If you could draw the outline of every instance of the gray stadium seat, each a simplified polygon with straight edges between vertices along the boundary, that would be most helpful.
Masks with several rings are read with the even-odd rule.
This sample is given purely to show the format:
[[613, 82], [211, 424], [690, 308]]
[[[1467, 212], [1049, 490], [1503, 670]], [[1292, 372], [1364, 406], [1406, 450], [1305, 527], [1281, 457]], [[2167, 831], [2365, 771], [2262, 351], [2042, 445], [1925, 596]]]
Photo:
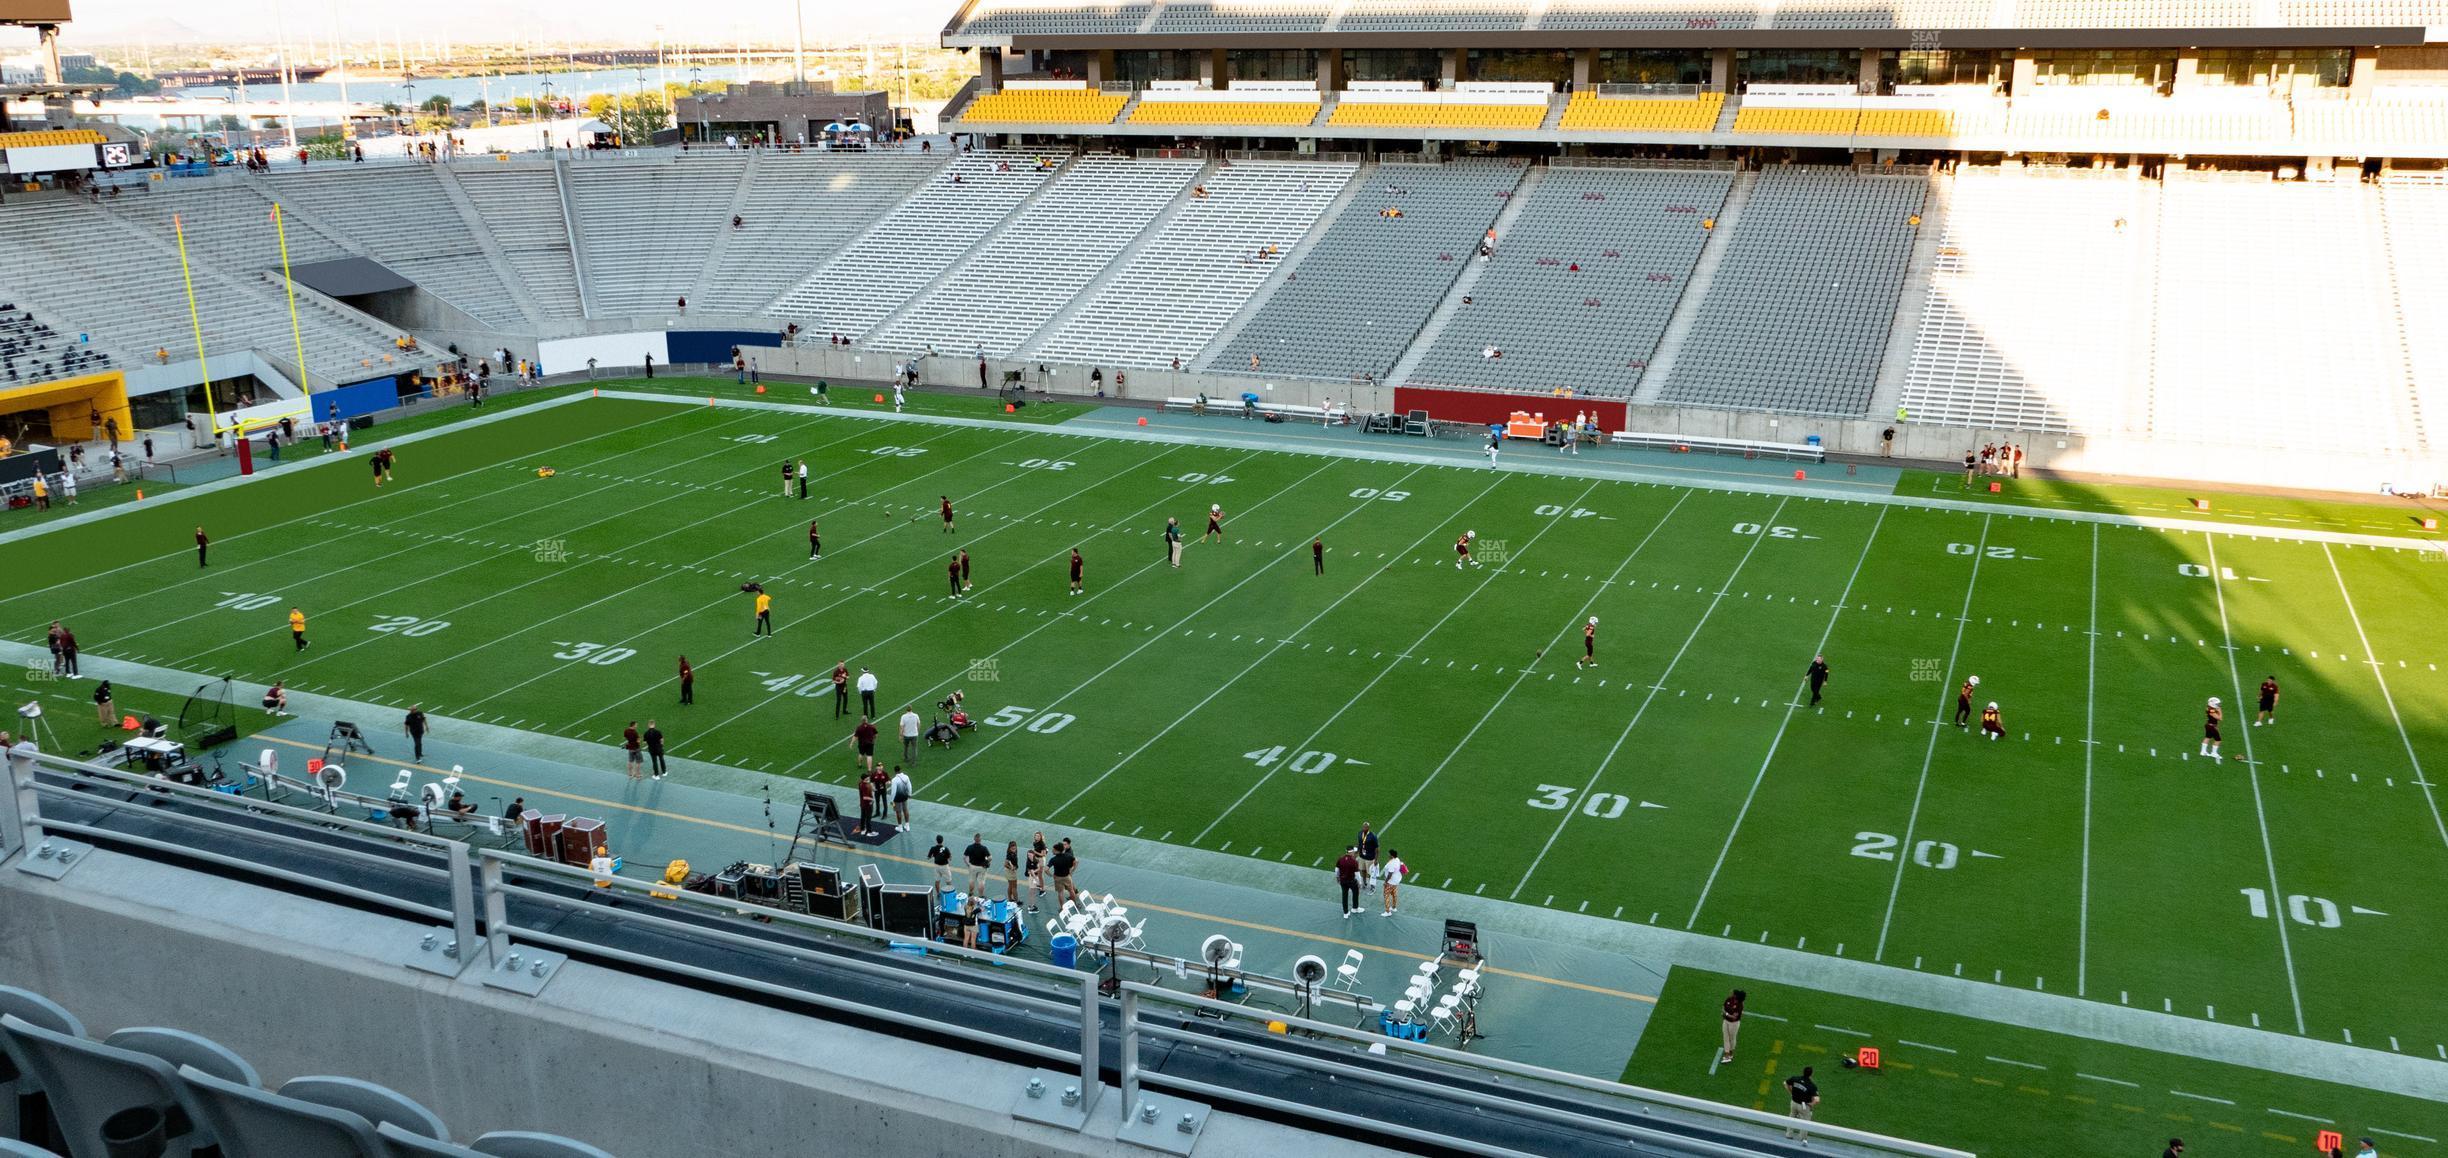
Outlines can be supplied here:
[[0, 1018], [0, 1037], [20, 1068], [34, 1075], [41, 1084], [72, 1158], [104, 1158], [103, 1125], [124, 1110], [145, 1110], [160, 1114], [159, 1137], [167, 1144], [162, 1153], [177, 1158], [211, 1142], [210, 1133], [194, 1122], [181, 1103], [182, 1080], [170, 1063], [150, 1054], [119, 1048], [42, 1027], [11, 1014]]
[[479, 1137], [471, 1145], [476, 1152], [501, 1158], [614, 1158], [610, 1153], [592, 1145], [556, 1135], [519, 1131], [497, 1131]]
[[283, 1158], [290, 1155], [314, 1155], [318, 1158], [383, 1158], [388, 1152], [370, 1124], [357, 1115], [225, 1080], [192, 1067], [182, 1067], [178, 1074], [184, 1083], [184, 1100], [194, 1118], [207, 1125], [226, 1158]]
[[183, 1031], [157, 1027], [130, 1027], [111, 1034], [103, 1044], [159, 1058], [174, 1068], [190, 1066], [219, 1078], [252, 1086], [261, 1084], [254, 1068], [229, 1049], [200, 1036]]
[[62, 1158], [54, 1152], [31, 1144], [0, 1137], [0, 1158]]
[[391, 1124], [408, 1131], [437, 1139], [448, 1139], [448, 1129], [439, 1117], [419, 1103], [383, 1086], [354, 1078], [331, 1076], [303, 1076], [282, 1084], [279, 1093], [284, 1097], [292, 1098], [352, 1114], [374, 1125]]
[[481, 1153], [443, 1139], [424, 1136], [389, 1122], [377, 1124], [376, 1132], [385, 1146], [384, 1153], [391, 1158], [473, 1158]]
[[[40, 995], [21, 988], [0, 986], [0, 1015], [13, 1015], [38, 1026], [71, 1036], [82, 1037], [85, 1031], [80, 1021], [62, 1007]], [[27, 1133], [20, 1119], [20, 1099], [40, 1092], [40, 1083], [17, 1067], [9, 1053], [0, 1050], [0, 1138], [24, 1137]], [[46, 1112], [35, 1124], [47, 1131], [49, 1119]]]

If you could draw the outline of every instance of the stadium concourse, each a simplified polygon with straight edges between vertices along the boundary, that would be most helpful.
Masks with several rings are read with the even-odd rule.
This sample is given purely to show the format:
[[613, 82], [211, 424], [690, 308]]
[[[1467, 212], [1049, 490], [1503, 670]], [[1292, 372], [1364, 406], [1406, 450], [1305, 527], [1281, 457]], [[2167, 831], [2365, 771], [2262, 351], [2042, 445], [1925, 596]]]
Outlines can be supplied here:
[[[978, 67], [931, 134], [873, 148], [644, 146], [160, 169], [67, 122], [0, 136], [0, 167], [33, 182], [0, 205], [0, 490], [27, 507], [0, 512], [11, 790], [0, 794], [0, 983], [8, 1055], [0, 1133], [88, 1156], [105, 1086], [250, 1158], [249, 1130], [325, 1130], [336, 1153], [462, 1153], [441, 1124], [547, 1129], [633, 1154], [785, 1150], [820, 1136], [851, 1152], [2269, 1154], [2448, 1147], [2448, 994], [2437, 985], [2448, 833], [2432, 775], [2448, 763], [2448, 492], [2448, 0], [1785, 0], [963, 0], [941, 33]], [[360, 1073], [398, 1100], [334, 1108], [260, 1077]], [[296, 1008], [351, 1010], [383, 1050], [298, 1031]], [[96, 1025], [165, 1024], [208, 1036], [91, 1040], [36, 992]], [[113, 487], [123, 440], [163, 459]], [[8, 1106], [39, 1087], [62, 1130]], [[42, 1051], [118, 1067], [96, 1085]]]

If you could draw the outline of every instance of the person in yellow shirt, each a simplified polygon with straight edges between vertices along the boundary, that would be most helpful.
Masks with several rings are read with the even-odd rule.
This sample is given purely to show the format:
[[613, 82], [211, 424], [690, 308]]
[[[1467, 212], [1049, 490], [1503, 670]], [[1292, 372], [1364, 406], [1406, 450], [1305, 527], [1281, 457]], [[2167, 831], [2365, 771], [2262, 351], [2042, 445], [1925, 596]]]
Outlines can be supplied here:
[[756, 635], [772, 635], [770, 615], [771, 595], [761, 590], [756, 593], [755, 603], [756, 611], [755, 624], [752, 630], [752, 637]]
[[293, 607], [288, 615], [288, 622], [296, 650], [303, 651], [309, 646], [306, 634], [306, 618], [301, 609]]
[[49, 489], [41, 474], [37, 473], [32, 477], [32, 492], [35, 504], [35, 509], [40, 510], [48, 509], [50, 505], [49, 498]]

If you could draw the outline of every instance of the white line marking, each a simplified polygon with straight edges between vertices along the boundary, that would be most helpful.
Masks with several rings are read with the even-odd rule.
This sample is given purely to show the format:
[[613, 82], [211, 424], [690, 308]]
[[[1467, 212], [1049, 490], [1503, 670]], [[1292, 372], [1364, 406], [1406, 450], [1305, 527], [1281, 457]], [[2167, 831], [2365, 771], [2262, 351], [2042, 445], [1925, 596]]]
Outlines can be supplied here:
[[[2416, 752], [2385, 678], [2375, 662], [2372, 671], [2401, 739], [2434, 818], [2435, 826], [2444, 843], [2448, 843], [2448, 822], [2443, 821], [2441, 812], [2424, 775]], [[2340, 594], [2367, 657], [2376, 660], [2353, 600], [2329, 546], [2324, 543], [2322, 549], [2338, 585]]]
[[[1794, 714], [1790, 705], [1772, 740], [1708, 876], [1696, 900], [1692, 915], [1687, 922], [1687, 930], [1695, 927], [1705, 902], [1739, 832]], [[1854, 568], [1830, 613], [1828, 623], [1814, 651], [1814, 656], [1823, 653], [1841, 615], [1848, 605], [1850, 591], [1864, 564], [1883, 522], [1885, 512], [1882, 508], [1869, 533]]]
[[1931, 1050], [1952, 1055], [1959, 1053], [1956, 1049], [1903, 1039], [1898, 1039], [1897, 1045]]
[[2076, 1071], [2076, 1077], [2116, 1085], [2128, 1088], [2139, 1088], [2139, 1084], [2134, 1082]]
[[2282, 1110], [2274, 1108], [2268, 1108], [2267, 1112], [2274, 1115], [2289, 1117], [2321, 1124], [2334, 1124], [2334, 1119]]
[[2092, 530], [2090, 573], [2089, 627], [2086, 639], [2086, 681], [2083, 816], [2080, 887], [2078, 918], [2077, 996], [2087, 996], [2087, 941], [2093, 802], [2093, 754], [2096, 747], [2094, 710], [2097, 672], [2096, 660], [2099, 542], [2098, 525], [2094, 524]]
[[2376, 1127], [2363, 1127], [2373, 1134], [2381, 1135], [2435, 1144], [2437, 1143], [2437, 1139], [2427, 1136], [2393, 1131]]
[[[1636, 710], [1576, 798], [1585, 799], [1604, 774], [1656, 698], [1657, 692], [1653, 690]], [[1726, 595], [1722, 589], [1709, 603], [1659, 677], [1661, 684], [1669, 677], [1701, 633], [1713, 612]], [[1570, 823], [1574, 813], [1580, 810], [1576, 808], [1566, 812], [1513, 892], [1516, 897]], [[1758, 548], [1769, 536], [1764, 534], [1754, 537], [1725, 582], [1729, 585], [1738, 577]], [[1772, 524], [1790, 500], [1781, 498], [1765, 522]]]
[[2170, 1094], [2177, 1096], [2212, 1103], [2233, 1106], [2238, 1104], [2230, 1099], [2192, 1093], [2186, 1091], [2171, 1089]]
[[1814, 1027], [1824, 1031], [1865, 1038], [1874, 1036], [1868, 1032], [1839, 1027], [1814, 1022]]
[[[2253, 761], [2252, 728], [2245, 726], [2238, 729], [2245, 747], [2248, 781], [2251, 785], [2272, 897], [2284, 895], [2275, 866], [2274, 847], [2268, 828], [2257, 766]], [[2246, 703], [2227, 610], [2224, 602], [2223, 583], [2215, 549], [2215, 535], [2203, 535], [2223, 636], [2230, 647], [2226, 652], [2236, 703], [2240, 709]], [[2308, 1031], [2302, 1007], [2299, 985], [2292, 960], [2286, 920], [2272, 920], [2272, 924], [2277, 928], [2299, 1035]]]
[[1993, 1062], [2015, 1066], [2044, 1072], [2048, 1067], [2043, 1065], [1990, 1055], [1986, 1055], [1986, 1060]]
[[[1991, 516], [1984, 515], [1980, 534], [1972, 560], [1972, 568], [1946, 670], [1950, 673], [1956, 673], [1967, 618], [1977, 586], [1978, 573], [1991, 523]], [[1934, 725], [1930, 731], [1922, 766], [1900, 848], [1912, 849], [1920, 807], [1924, 797], [1936, 746], [1944, 728]], [[1909, 858], [1898, 855], [1897, 867], [1873, 960], [1881, 960]], [[1941, 712], [1946, 694], [1945, 684], [1941, 681]]]

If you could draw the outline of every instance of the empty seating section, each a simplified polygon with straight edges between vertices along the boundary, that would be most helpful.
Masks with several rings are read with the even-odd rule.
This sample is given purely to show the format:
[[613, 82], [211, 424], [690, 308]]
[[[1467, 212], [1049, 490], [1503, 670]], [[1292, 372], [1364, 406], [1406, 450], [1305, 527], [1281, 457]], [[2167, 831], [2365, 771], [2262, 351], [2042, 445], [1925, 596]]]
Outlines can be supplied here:
[[13, 301], [0, 300], [0, 389], [110, 370], [115, 362], [111, 355], [79, 342], [75, 334], [60, 331]]
[[2377, 193], [2361, 184], [2274, 184], [2267, 179], [2177, 175], [2162, 186], [2157, 242], [2156, 324], [2150, 356], [2149, 429], [2156, 440], [2338, 452], [2400, 452], [2416, 449], [2417, 424], [2394, 310]]
[[1134, 160], [1112, 156], [1089, 156], [1073, 163], [1045, 192], [1020, 212], [989, 248], [978, 252], [869, 341], [880, 348], [901, 350], [929, 344], [966, 353], [974, 349], [996, 357], [1008, 355], [1063, 308], [1177, 198], [1187, 193], [1205, 166], [1198, 160]]
[[1652, 30], [1711, 29], [1748, 29], [1759, 25], [1763, 16], [1759, 0], [1693, 0], [1686, 2], [1663, 0], [1551, 0], [1538, 25], [1541, 30], [1581, 30], [1626, 28]]
[[1360, 103], [1339, 100], [1328, 122], [1333, 127], [1447, 128], [1452, 129], [1537, 129], [1547, 116], [1548, 104], [1476, 104], [1433, 102], [1395, 102], [1375, 101]]
[[[216, 180], [177, 183], [142, 196], [131, 195], [101, 203], [131, 226], [166, 243], [175, 244], [173, 215], [182, 223], [191, 255], [214, 263], [227, 271], [250, 273], [281, 268], [280, 238], [271, 217], [272, 201], [259, 186], [249, 182]], [[294, 213], [285, 213], [280, 229], [285, 232], [290, 262], [299, 265], [351, 256], [349, 249]]]
[[2289, 26], [2406, 27], [2448, 27], [2448, 0], [2278, 0], [2284, 24]]
[[1852, 135], [1856, 130], [1859, 114], [1857, 107], [1757, 107], [1746, 105], [1737, 109], [1732, 129], [1737, 133], [1836, 135]]
[[801, 323], [811, 336], [838, 334], [855, 339], [921, 291], [964, 256], [1060, 167], [1053, 154], [983, 150], [965, 155], [938, 171], [916, 192], [897, 205], [768, 308], [768, 314]]
[[1282, 262], [1349, 182], [1358, 167], [1342, 162], [1241, 162], [1222, 167], [1203, 183], [1209, 196], [1192, 199], [1162, 230], [1116, 269], [1102, 289], [1033, 351], [1041, 356], [1082, 362], [1164, 365], [1176, 357], [1188, 365]]
[[1507, 165], [1464, 163], [1445, 165], [1382, 165], [1365, 177], [1363, 187], [1232, 338], [1212, 348], [1202, 361], [1209, 368], [1227, 372], [1245, 370], [1255, 353], [1265, 374], [1345, 380], [1365, 374], [1382, 379], [1401, 357], [1471, 257], [1484, 232], [1519, 185], [1522, 171]]
[[736, 212], [742, 223], [723, 240], [714, 266], [690, 299], [693, 312], [754, 316], [949, 161], [945, 155], [903, 152], [769, 153], [754, 156], [743, 203]]
[[980, 0], [958, 31], [961, 36], [1008, 35], [1082, 35], [1136, 32], [1154, 9], [1154, 3], [1102, 3], [1073, 0]]
[[2386, 237], [2397, 288], [2397, 304], [2427, 443], [2436, 451], [2448, 437], [2448, 322], [2448, 239], [2448, 180], [2425, 183], [2389, 183], [2380, 189]]
[[1735, 221], [1726, 251], [1660, 396], [1664, 402], [1828, 415], [1863, 414], [1876, 380], [1916, 231], [1907, 221], [1923, 208], [1928, 186], [1925, 177], [1866, 176], [1842, 169], [1781, 166], [1763, 172]]
[[2436, 149], [2444, 126], [2448, 126], [2448, 89], [2431, 89], [2432, 95], [2418, 97], [2415, 90], [2396, 92], [2383, 87], [2369, 100], [2304, 101], [2295, 105], [2295, 138], [2310, 155], [2384, 155], [2398, 149], [2423, 150]]
[[977, 96], [960, 115], [962, 124], [1004, 123], [1009, 124], [1104, 124], [1112, 122], [1130, 98], [1124, 94], [1109, 94], [1091, 89], [1007, 89]]
[[[444, 1120], [415, 1100], [382, 1085], [345, 1076], [298, 1076], [272, 1090], [255, 1067], [227, 1046], [193, 1033], [163, 1027], [128, 1027], [102, 1037], [61, 1005], [29, 990], [0, 985], [0, 1060], [9, 1079], [0, 1085], [9, 1112], [0, 1118], [0, 1154], [50, 1154], [57, 1152], [81, 1158], [111, 1154], [220, 1154], [235, 1158], [396, 1158], [413, 1155], [611, 1158], [605, 1150], [569, 1138], [525, 1131], [495, 1131], [456, 1145]], [[122, 1116], [142, 1116], [153, 1129], [130, 1143]]]
[[1952, 136], [1954, 131], [1953, 113], [1943, 110], [1864, 108], [1855, 132], [1862, 137], [1927, 137], [1940, 138]]
[[526, 318], [431, 167], [407, 165], [310, 170], [259, 179], [273, 196], [300, 208], [315, 220], [336, 231], [344, 230], [353, 244], [421, 288], [487, 324], [508, 329], [525, 326]]
[[2208, 26], [2245, 26], [2253, 24], [2256, 0], [2014, 0], [2015, 20], [2007, 27], [2054, 28], [2178, 28]]
[[567, 171], [582, 261], [596, 315], [613, 317], [669, 311], [695, 287], [716, 238], [728, 225], [730, 209], [744, 176], [744, 157], [727, 153], [635, 162], [617, 161], [571, 165]]
[[2122, 403], [2142, 381], [2132, 362], [2139, 184], [2128, 172], [2028, 171], [1964, 168], [1942, 190], [1946, 222], [1899, 401], [1911, 421], [1992, 429], [2108, 434], [2120, 431]]
[[1301, 126], [1313, 123], [1322, 105], [1317, 100], [1291, 101], [1200, 101], [1151, 99], [1144, 95], [1127, 121], [1133, 124], [1166, 125], [1227, 125], [1260, 124]]
[[1639, 381], [1681, 297], [1707, 236], [1701, 223], [1719, 213], [1734, 177], [1731, 169], [1550, 168], [1530, 188], [1527, 202], [1498, 239], [1496, 255], [1408, 376], [1417, 383], [1542, 391], [1568, 387], [1585, 396], [1626, 398]]
[[1626, 131], [1711, 132], [1720, 115], [1725, 97], [1720, 93], [1703, 93], [1693, 98], [1609, 97], [1587, 92], [1573, 93], [1559, 126], [1564, 131]]
[[1164, 3], [1149, 31], [1157, 33], [1207, 32], [1316, 32], [1322, 29], [1334, 6], [1331, 0], [1188, 0]]
[[1775, 7], [1774, 27], [1778, 29], [1878, 29], [1973, 28], [1989, 26], [1993, 15], [1993, 0], [1907, 0], [1873, 3], [1862, 0], [1790, 0]]
[[0, 133], [0, 149], [45, 147], [103, 143], [105, 139], [99, 131], [91, 129], [47, 129]]
[[[10, 205], [0, 224], [0, 297], [73, 326], [122, 363], [151, 362], [157, 349], [169, 351], [174, 362], [193, 359], [195, 347], [175, 249], [132, 230], [131, 223], [84, 203], [51, 200]], [[252, 348], [287, 365], [295, 356], [288, 309], [277, 284], [202, 262], [194, 267], [194, 283], [207, 354]], [[371, 361], [378, 367], [392, 351], [393, 332], [356, 313], [302, 308], [298, 315], [311, 370], [319, 385], [374, 376], [360, 364]], [[97, 254], [110, 257], [107, 276], [96, 268]]]
[[1351, 0], [1335, 27], [1340, 32], [1385, 31], [1516, 30], [1524, 28], [1530, 6], [1520, 0]]
[[518, 283], [515, 288], [537, 316], [548, 320], [572, 320], [582, 315], [567, 220], [563, 211], [560, 187], [551, 166], [494, 163], [456, 166], [449, 172], [476, 210], [491, 245], [509, 264]]

